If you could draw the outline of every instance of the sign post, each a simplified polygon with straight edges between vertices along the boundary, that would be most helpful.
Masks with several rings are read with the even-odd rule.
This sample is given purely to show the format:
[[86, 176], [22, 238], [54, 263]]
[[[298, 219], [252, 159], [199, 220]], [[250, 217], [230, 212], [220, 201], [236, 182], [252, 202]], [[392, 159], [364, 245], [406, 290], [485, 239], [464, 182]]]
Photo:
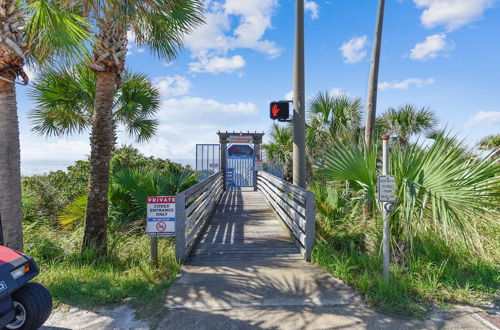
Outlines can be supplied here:
[[378, 200], [383, 203], [383, 267], [384, 277], [387, 283], [389, 282], [390, 248], [390, 212], [394, 211], [394, 203], [396, 200], [396, 186], [394, 177], [389, 175], [389, 136], [387, 135], [382, 136], [383, 148], [383, 162], [382, 175], [378, 177]]
[[160, 196], [156, 197], [147, 197], [147, 233], [151, 238], [151, 260], [155, 267], [158, 263], [158, 237], [170, 237], [175, 236], [175, 206], [176, 196]]

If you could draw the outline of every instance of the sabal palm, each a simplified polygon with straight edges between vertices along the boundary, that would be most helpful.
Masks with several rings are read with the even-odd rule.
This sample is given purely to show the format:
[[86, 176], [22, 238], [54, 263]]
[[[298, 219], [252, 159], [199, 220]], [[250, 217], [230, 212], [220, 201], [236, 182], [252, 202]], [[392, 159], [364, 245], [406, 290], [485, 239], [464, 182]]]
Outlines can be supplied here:
[[182, 45], [183, 37], [203, 21], [204, 3], [200, 0], [171, 0], [163, 1], [115, 0], [61, 0], [66, 6], [77, 6], [95, 25], [94, 59], [87, 64], [97, 75], [95, 100], [91, 140], [91, 151], [88, 201], [86, 215], [83, 248], [96, 248], [105, 254], [107, 245], [107, 230], [109, 171], [112, 149], [114, 144], [113, 115], [113, 107], [114, 93], [121, 80], [121, 75], [125, 65], [125, 58], [127, 51], [127, 30], [134, 32], [136, 45], [145, 46], [160, 59], [169, 61], [174, 59]]
[[69, 62], [80, 60], [88, 55], [87, 42], [90, 36], [90, 25], [81, 17], [68, 11], [61, 10], [53, 0], [28, 0], [24, 1], [10, 0], [0, 0], [0, 70], [0, 211], [3, 221], [5, 241], [7, 245], [22, 251], [22, 230], [19, 135], [16, 97], [14, 80], [20, 76], [26, 85], [29, 79], [22, 69], [26, 62], [34, 64], [50, 65], [55, 60]]
[[353, 98], [345, 94], [339, 95], [333, 95], [327, 92], [320, 92], [310, 100], [308, 107], [308, 122], [306, 130], [306, 137], [307, 145], [313, 158], [322, 153], [324, 147], [341, 138], [347, 137], [352, 138], [359, 134], [362, 107], [360, 98]]
[[110, 189], [110, 198], [112, 202], [112, 208], [113, 212], [120, 215], [119, 217], [131, 221], [144, 218], [146, 214], [146, 199], [150, 196], [164, 196], [175, 195], [193, 185], [197, 182], [197, 177], [195, 172], [188, 168], [182, 168], [171, 166], [162, 170], [154, 171], [149, 171], [144, 168], [135, 169], [129, 168], [116, 169], [112, 175]]
[[281, 126], [277, 124], [273, 124], [269, 133], [270, 137], [270, 142], [263, 145], [264, 153], [267, 161], [273, 164], [282, 166], [285, 178], [288, 182], [292, 182], [292, 165], [293, 143], [293, 132], [291, 126]]
[[[474, 222], [479, 213], [485, 217], [500, 201], [499, 191], [500, 187], [499, 166], [490, 158], [480, 159], [474, 157], [472, 151], [448, 134], [446, 138], [439, 139], [429, 146], [422, 144], [409, 146], [404, 149], [395, 149], [391, 154], [391, 171], [396, 180], [398, 200], [391, 221], [393, 243], [404, 241], [410, 244], [414, 238], [430, 229], [448, 238], [457, 238], [456, 233], [466, 239], [474, 240]], [[362, 194], [366, 203], [379, 205], [376, 201], [376, 182], [378, 173], [376, 169], [377, 155], [377, 147], [376, 143], [368, 151], [353, 143], [346, 143], [342, 145], [335, 145], [325, 154], [325, 160], [320, 169], [320, 173], [325, 181], [337, 183], [349, 181], [350, 188]]]
[[[146, 214], [146, 198], [150, 196], [160, 196], [175, 195], [193, 185], [197, 182], [197, 176], [191, 169], [183, 168], [171, 164], [163, 169], [158, 169], [151, 171], [145, 167], [133, 168], [127, 167], [119, 168], [115, 168], [111, 177], [109, 197], [111, 202], [110, 213], [114, 215], [115, 225], [123, 226], [140, 219], [144, 218]], [[79, 223], [84, 218], [87, 201], [86, 195], [79, 196], [66, 205], [58, 219], [61, 227], [71, 228], [75, 223]]]
[[[69, 135], [81, 133], [92, 128], [94, 111], [96, 80], [96, 73], [84, 66], [69, 68], [43, 70], [30, 92], [36, 103], [36, 108], [30, 112], [30, 116], [34, 131], [42, 135], [53, 136]], [[153, 117], [159, 107], [159, 93], [145, 75], [126, 72], [119, 88], [115, 91], [113, 105], [113, 127], [122, 126], [128, 134], [135, 138], [140, 142], [150, 139], [154, 134], [158, 125], [157, 121]]]
[[385, 130], [385, 133], [397, 135], [401, 146], [404, 147], [408, 144], [409, 138], [413, 135], [432, 132], [437, 126], [438, 122], [436, 114], [432, 111], [426, 108], [417, 109], [414, 105], [409, 104], [394, 108], [390, 108], [381, 117], [383, 129]]
[[480, 141], [478, 145], [480, 150], [492, 151], [494, 155], [495, 159], [500, 157], [500, 134], [496, 134], [498, 135], [491, 135], [484, 138]]

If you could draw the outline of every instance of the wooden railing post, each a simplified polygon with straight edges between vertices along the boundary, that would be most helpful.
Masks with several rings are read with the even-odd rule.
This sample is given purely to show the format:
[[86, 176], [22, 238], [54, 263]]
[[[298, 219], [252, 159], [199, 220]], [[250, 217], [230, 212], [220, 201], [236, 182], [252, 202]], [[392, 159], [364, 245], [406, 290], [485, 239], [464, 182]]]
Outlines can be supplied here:
[[181, 192], [176, 196], [175, 221], [175, 238], [176, 248], [175, 246], [176, 254], [176, 258], [182, 262], [186, 259], [186, 239], [185, 216], [186, 211], [185, 206], [185, 193]]
[[315, 239], [315, 195], [307, 190], [306, 201], [306, 211], [305, 216], [306, 220], [305, 229], [305, 257], [306, 261], [311, 262], [311, 254]]
[[255, 170], [254, 172], [253, 179], [253, 183], [254, 191], [257, 191], [257, 183], [258, 175], [258, 171]]

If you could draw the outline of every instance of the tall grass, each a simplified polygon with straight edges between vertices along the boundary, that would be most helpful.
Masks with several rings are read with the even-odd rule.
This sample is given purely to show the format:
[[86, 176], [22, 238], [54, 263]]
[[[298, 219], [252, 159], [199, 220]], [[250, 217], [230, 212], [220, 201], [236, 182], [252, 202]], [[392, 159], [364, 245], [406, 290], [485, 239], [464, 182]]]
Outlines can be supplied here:
[[[491, 220], [495, 217], [496, 208], [500, 203], [500, 165], [490, 157], [482, 159], [475, 157], [471, 150], [453, 138], [441, 138], [429, 146], [414, 144], [403, 149], [395, 145], [391, 154], [391, 171], [396, 180], [398, 200], [395, 204], [396, 209], [391, 216], [391, 233], [393, 248], [401, 248], [400, 244], [407, 244], [406, 248], [412, 249], [414, 239], [431, 231], [442, 236], [449, 241], [466, 240], [474, 249], [481, 249], [482, 244], [475, 244], [480, 239], [476, 229], [478, 215]], [[348, 194], [359, 196], [374, 216], [380, 214], [381, 204], [376, 201], [376, 185], [377, 177], [380, 173], [377, 169], [378, 151], [376, 147], [366, 150], [359, 145], [347, 142], [333, 146], [326, 154], [319, 170], [320, 178], [332, 185], [343, 186], [347, 183]]]
[[46, 226], [39, 226], [33, 224], [25, 228], [25, 244], [27, 253], [33, 256], [41, 269], [40, 275], [36, 279], [48, 288], [57, 304], [64, 304], [88, 309], [92, 309], [122, 303], [130, 304], [137, 312], [137, 317], [146, 318], [153, 322], [157, 321], [165, 310], [162, 306], [166, 295], [166, 290], [176, 275], [180, 266], [175, 258], [175, 249], [174, 242], [170, 239], [159, 239], [159, 264], [157, 268], [151, 265], [149, 251], [150, 247], [149, 238], [142, 234], [137, 234], [137, 230], [133, 228], [111, 233], [109, 244], [110, 248], [107, 257], [100, 257], [93, 251], [81, 252], [82, 227], [71, 232], [54, 230]]
[[375, 145], [370, 151], [349, 142], [332, 146], [325, 155], [316, 174], [317, 181], [309, 187], [316, 195], [317, 209], [317, 242], [313, 255], [315, 262], [364, 293], [368, 302], [388, 312], [417, 317], [423, 316], [430, 304], [461, 303], [477, 305], [490, 305], [500, 285], [500, 194], [500, 166], [492, 157], [478, 158], [464, 145], [450, 136], [436, 140], [432, 145], [416, 144], [401, 148], [395, 143], [391, 157], [391, 170], [396, 179], [398, 199], [395, 212], [391, 215], [391, 281], [387, 285], [381, 276], [381, 206], [376, 199], [377, 164], [379, 153]]

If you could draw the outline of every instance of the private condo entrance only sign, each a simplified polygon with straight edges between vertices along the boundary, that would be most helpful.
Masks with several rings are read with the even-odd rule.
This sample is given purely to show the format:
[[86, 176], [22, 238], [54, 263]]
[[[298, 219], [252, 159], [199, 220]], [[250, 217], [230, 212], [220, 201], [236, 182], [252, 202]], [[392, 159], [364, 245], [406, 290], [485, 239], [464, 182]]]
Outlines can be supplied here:
[[147, 234], [152, 237], [165, 236], [175, 236], [175, 196], [160, 196], [156, 197], [147, 197]]

